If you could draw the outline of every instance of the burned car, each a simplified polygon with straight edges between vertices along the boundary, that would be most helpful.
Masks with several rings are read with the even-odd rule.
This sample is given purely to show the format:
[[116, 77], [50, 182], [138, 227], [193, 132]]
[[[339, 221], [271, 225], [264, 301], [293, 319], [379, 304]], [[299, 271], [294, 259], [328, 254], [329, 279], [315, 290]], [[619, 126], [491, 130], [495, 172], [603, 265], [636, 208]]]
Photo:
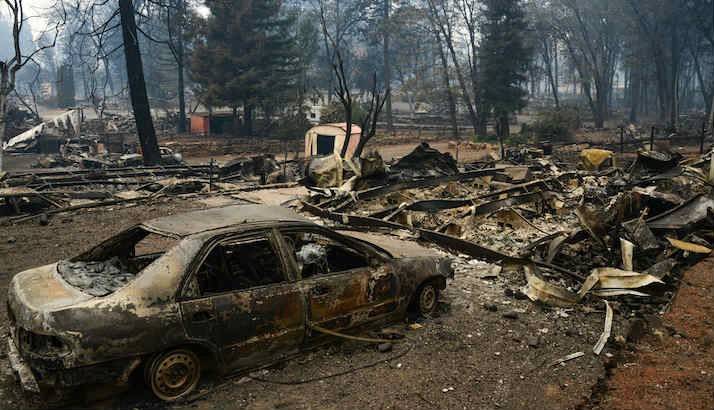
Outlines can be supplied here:
[[157, 397], [169, 401], [187, 396], [197, 385], [203, 369], [213, 368], [221, 372], [244, 371], [269, 364], [326, 341], [327, 336], [314, 331], [314, 326], [340, 332], [404, 318], [410, 310], [427, 316], [435, 310], [439, 290], [446, 288], [446, 278], [454, 276], [448, 260], [433, 256], [399, 257], [356, 236], [346, 235], [318, 225], [285, 208], [254, 205], [241, 205], [203, 210], [155, 219], [126, 230], [75, 258], [17, 273], [8, 290], [8, 309], [12, 331], [9, 341], [9, 358], [25, 389], [40, 392], [66, 391], [90, 383], [127, 383], [132, 374], [140, 374]]

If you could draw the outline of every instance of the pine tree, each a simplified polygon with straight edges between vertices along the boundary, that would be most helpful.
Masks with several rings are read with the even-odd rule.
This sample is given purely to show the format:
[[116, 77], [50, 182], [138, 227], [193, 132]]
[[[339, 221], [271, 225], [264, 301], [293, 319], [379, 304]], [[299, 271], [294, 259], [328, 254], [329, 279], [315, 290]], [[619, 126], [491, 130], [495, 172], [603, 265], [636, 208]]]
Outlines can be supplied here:
[[481, 50], [482, 88], [482, 99], [495, 120], [498, 137], [503, 151], [503, 138], [509, 135], [509, 115], [525, 107], [527, 91], [520, 87], [526, 79], [525, 72], [533, 51], [527, 45], [525, 38], [528, 27], [520, 0], [484, 0], [483, 38]]
[[212, 12], [205, 25], [202, 41], [198, 43], [192, 55], [191, 76], [198, 85], [204, 101], [209, 104], [236, 107], [242, 106], [244, 111], [244, 132], [250, 135], [253, 131], [252, 117], [255, 107], [260, 106], [268, 118], [272, 109], [281, 105], [297, 85], [297, 74], [296, 65], [297, 53], [294, 30], [295, 18], [283, 11], [279, 0], [207, 0], [206, 4]]

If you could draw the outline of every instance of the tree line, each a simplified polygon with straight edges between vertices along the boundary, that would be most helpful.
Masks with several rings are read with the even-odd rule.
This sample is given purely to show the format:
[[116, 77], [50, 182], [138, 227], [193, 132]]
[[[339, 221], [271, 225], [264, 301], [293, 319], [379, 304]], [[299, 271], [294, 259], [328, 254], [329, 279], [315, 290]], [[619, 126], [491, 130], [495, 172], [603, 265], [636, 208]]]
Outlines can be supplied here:
[[[18, 41], [31, 59], [22, 64], [26, 72], [32, 64], [39, 74], [9, 87], [6, 80], [3, 90], [34, 90], [41, 81], [72, 86], [56, 87], [89, 102], [100, 114], [111, 100], [129, 100], [131, 76], [124, 50], [127, 39], [137, 42], [146, 92], [152, 108], [178, 112], [178, 132], [186, 131], [186, 115], [199, 103], [208, 108], [227, 107], [235, 112], [236, 128], [249, 135], [269, 130], [279, 118], [304, 119], [306, 105], [321, 99], [341, 107], [347, 122], [370, 124], [376, 111], [388, 132], [392, 130], [396, 103], [406, 107], [409, 118], [425, 113], [445, 120], [456, 139], [466, 124], [478, 136], [493, 130], [501, 138], [508, 136], [514, 114], [528, 106], [577, 106], [589, 114], [595, 127], [603, 127], [609, 119], [652, 119], [677, 129], [682, 113], [705, 112], [711, 129], [714, 119], [714, 2], [710, 0], [206, 0], [58, 0], [46, 13], [46, 21], [56, 23], [55, 42], [37, 40], [28, 48], [27, 26], [21, 28]], [[134, 15], [137, 35], [123, 34], [122, 4]], [[2, 0], [9, 11], [22, 8], [22, 0]], [[348, 111], [343, 100], [348, 93], [352, 100]], [[10, 73], [7, 56], [1, 68]], [[12, 27], [12, 19], [5, 18], [5, 26]]]

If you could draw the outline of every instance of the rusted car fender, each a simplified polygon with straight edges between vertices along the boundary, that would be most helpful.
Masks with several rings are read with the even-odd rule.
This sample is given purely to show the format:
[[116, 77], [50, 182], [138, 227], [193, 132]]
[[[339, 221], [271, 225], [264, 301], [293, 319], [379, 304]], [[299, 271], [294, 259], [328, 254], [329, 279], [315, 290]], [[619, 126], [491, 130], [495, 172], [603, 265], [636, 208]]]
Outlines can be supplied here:
[[401, 293], [403, 298], [410, 303], [417, 290], [425, 283], [434, 282], [441, 291], [446, 288], [447, 279], [453, 278], [454, 272], [451, 266], [451, 262], [448, 258], [434, 257], [410, 257], [408, 258], [395, 259], [392, 263], [394, 267], [394, 272], [399, 278], [401, 285]]
[[[37, 302], [33, 304], [28, 302], [30, 296], [21, 279], [25, 272], [19, 274], [12, 280], [8, 295], [8, 301], [19, 322], [29, 331], [40, 334], [57, 336], [70, 345], [70, 354], [47, 361], [40, 357], [26, 357], [35, 364], [45, 368], [72, 368], [127, 358], [127, 351], [131, 350], [133, 357], [155, 353], [187, 342], [180, 311], [175, 295], [187, 265], [191, 262], [201, 245], [201, 241], [188, 239], [143, 270], [132, 283], [105, 297], [90, 297], [65, 307], [57, 308]], [[54, 269], [51, 265], [40, 269]]]

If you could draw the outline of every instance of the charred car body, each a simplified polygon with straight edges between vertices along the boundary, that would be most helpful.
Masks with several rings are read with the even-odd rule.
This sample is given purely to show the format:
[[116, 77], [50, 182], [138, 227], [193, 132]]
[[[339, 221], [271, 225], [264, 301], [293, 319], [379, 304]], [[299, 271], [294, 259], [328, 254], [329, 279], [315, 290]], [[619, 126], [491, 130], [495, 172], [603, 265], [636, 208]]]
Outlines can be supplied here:
[[143, 370], [145, 379], [157, 398], [173, 401], [190, 393], [199, 381], [202, 367], [210, 364], [222, 372], [255, 368], [280, 360], [324, 340], [323, 336], [310, 330], [313, 325], [337, 331], [403, 318], [410, 308], [427, 315], [435, 309], [438, 293], [453, 272], [447, 259], [428, 256], [400, 258], [371, 243], [321, 227], [284, 208], [248, 205], [217, 208], [155, 219], [125, 231], [75, 258], [16, 274], [8, 290], [8, 309], [12, 329], [8, 354], [26, 389], [37, 391], [63, 391], [89, 383], [126, 383], [133, 372]]

